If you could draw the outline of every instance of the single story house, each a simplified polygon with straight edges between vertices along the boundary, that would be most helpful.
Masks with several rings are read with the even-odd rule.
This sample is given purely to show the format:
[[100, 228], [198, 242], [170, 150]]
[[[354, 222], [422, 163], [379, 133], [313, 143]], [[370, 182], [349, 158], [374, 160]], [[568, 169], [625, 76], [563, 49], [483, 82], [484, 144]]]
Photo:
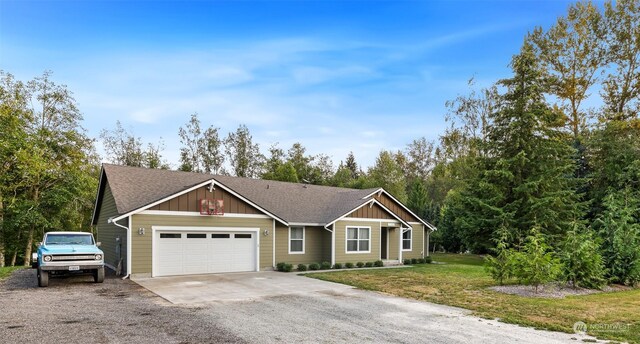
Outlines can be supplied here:
[[321, 262], [336, 263], [382, 261], [400, 261], [404, 258], [418, 258], [428, 255], [429, 233], [436, 228], [420, 218], [382, 188], [362, 190], [205, 174], [103, 164], [92, 222], [97, 227], [97, 237], [105, 254], [107, 267], [135, 277], [148, 277], [229, 272], [272, 270], [279, 261], [295, 264]]

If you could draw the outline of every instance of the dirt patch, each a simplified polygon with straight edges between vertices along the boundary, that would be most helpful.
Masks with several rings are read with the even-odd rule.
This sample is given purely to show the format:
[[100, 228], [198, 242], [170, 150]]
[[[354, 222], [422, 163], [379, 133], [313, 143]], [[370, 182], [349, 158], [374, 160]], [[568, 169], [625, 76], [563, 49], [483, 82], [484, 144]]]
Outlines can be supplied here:
[[620, 291], [627, 290], [630, 288], [616, 285], [606, 287], [601, 289], [574, 288], [566, 284], [558, 283], [550, 283], [548, 284], [539, 286], [537, 292], [534, 286], [518, 285], [510, 285], [489, 287], [491, 290], [507, 294], [517, 295], [527, 297], [550, 298], [564, 298], [568, 296], [576, 296], [594, 294], [598, 293]]

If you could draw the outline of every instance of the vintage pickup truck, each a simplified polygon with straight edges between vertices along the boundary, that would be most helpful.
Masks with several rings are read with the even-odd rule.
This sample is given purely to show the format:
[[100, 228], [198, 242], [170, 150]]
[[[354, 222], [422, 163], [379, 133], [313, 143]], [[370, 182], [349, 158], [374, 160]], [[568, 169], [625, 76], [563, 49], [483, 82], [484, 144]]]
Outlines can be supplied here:
[[98, 247], [100, 243], [96, 243], [91, 233], [79, 232], [49, 232], [44, 235], [43, 241], [39, 243], [37, 252], [32, 255], [32, 266], [37, 269], [38, 286], [43, 287], [47, 287], [49, 282], [49, 275], [61, 275], [70, 274], [89, 273], [93, 274], [94, 282], [101, 283], [104, 281], [105, 272], [104, 267], [104, 254]]

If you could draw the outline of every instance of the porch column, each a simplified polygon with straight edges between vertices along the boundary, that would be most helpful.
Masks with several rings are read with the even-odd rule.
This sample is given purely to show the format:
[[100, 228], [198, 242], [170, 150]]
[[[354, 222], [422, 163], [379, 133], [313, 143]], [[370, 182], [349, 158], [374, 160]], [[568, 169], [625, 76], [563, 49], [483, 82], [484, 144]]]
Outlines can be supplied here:
[[331, 237], [331, 263], [332, 267], [334, 266], [336, 262], [335, 261], [335, 222], [332, 226]]
[[399, 258], [399, 262], [401, 262], [403, 261], [402, 254], [402, 248], [403, 230], [402, 225], [400, 225], [399, 230], [399, 252], [398, 256]]

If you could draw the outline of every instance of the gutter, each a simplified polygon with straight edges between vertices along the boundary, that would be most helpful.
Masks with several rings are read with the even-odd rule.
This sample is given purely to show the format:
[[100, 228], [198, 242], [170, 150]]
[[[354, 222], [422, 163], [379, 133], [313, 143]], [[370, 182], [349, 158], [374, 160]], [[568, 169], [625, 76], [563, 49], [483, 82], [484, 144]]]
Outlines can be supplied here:
[[127, 275], [126, 275], [121, 279], [123, 280], [129, 278], [130, 274], [130, 263], [131, 259], [130, 252], [131, 243], [130, 241], [131, 233], [130, 228], [117, 223], [117, 221], [112, 217], [107, 220], [107, 223], [109, 223], [126, 230], [127, 236]]

